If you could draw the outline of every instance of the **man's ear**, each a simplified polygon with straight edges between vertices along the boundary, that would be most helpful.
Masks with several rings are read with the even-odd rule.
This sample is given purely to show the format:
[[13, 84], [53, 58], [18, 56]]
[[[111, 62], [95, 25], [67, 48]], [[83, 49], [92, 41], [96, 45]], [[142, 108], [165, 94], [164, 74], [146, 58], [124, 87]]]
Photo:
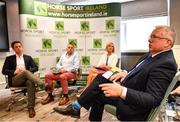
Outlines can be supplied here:
[[165, 46], [165, 47], [169, 48], [167, 47], [172, 47], [172, 41], [171, 40], [167, 40]]

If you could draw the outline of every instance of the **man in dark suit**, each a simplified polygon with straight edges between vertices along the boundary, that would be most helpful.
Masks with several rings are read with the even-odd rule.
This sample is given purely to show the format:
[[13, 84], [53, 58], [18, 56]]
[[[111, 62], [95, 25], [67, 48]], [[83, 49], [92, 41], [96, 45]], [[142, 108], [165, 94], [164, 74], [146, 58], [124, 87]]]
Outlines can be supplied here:
[[30, 118], [34, 117], [36, 113], [35, 112], [34, 108], [35, 104], [35, 84], [43, 85], [43, 82], [37, 77], [33, 74], [34, 72], [38, 71], [38, 67], [35, 64], [31, 56], [30, 56], [23, 54], [23, 50], [22, 43], [19, 41], [15, 41], [11, 43], [11, 46], [15, 53], [15, 55], [13, 55], [6, 57], [2, 70], [2, 72], [4, 75], [8, 75], [8, 82], [9, 86], [27, 86], [28, 100], [28, 104], [29, 116]]
[[[129, 72], [125, 71], [112, 75], [109, 79], [105, 79], [106, 75], [98, 75], [95, 79], [92, 85], [88, 87], [88, 89], [81, 95], [79, 99], [65, 108], [61, 108], [55, 107], [54, 109], [55, 111], [65, 115], [70, 115], [74, 117], [80, 117], [80, 108], [83, 107], [87, 109], [91, 107], [90, 118], [89, 116], [90, 121], [101, 121], [105, 103], [106, 104], [110, 104], [116, 106], [117, 109], [116, 114], [118, 119], [122, 121], [127, 121], [134, 120], [132, 121], [146, 120], [151, 110], [159, 105], [163, 98], [167, 88], [172, 80], [177, 70], [177, 66], [171, 49], [174, 43], [175, 37], [175, 32], [170, 27], [166, 26], [158, 26], [153, 31], [149, 39], [149, 52], [143, 56], [133, 68]], [[120, 84], [117, 82], [120, 78]]]

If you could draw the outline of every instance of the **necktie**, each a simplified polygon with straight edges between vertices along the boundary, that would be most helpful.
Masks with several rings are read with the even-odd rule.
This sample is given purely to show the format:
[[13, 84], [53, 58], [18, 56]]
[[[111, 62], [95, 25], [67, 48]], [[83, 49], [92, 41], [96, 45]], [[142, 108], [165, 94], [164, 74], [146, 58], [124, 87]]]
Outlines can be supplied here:
[[126, 82], [127, 79], [131, 76], [135, 74], [141, 70], [144, 66], [146, 64], [150, 62], [152, 58], [152, 56], [151, 55], [147, 56], [147, 58], [146, 58], [135, 66], [131, 71], [130, 70], [128, 74], [122, 82], [122, 83]]

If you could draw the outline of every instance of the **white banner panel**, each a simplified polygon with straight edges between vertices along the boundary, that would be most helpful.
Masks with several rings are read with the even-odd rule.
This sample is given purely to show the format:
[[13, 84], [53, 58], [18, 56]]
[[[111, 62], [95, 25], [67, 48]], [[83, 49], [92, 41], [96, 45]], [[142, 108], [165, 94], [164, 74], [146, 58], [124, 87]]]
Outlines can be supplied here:
[[39, 66], [39, 68], [42, 78], [45, 72], [55, 65], [61, 55], [65, 51], [66, 45], [70, 42], [75, 46], [75, 50], [80, 54], [81, 63], [81, 67], [84, 73], [88, 73], [89, 68], [97, 65], [101, 55], [104, 53], [106, 44], [108, 42], [113, 42], [115, 46], [115, 53], [120, 56], [120, 51], [119, 47], [120, 41], [120, 3], [113, 3], [94, 5], [88, 5], [84, 6], [80, 5], [72, 6], [74, 5], [50, 4], [33, 0], [20, 0], [20, 14], [21, 36], [21, 40], [24, 46], [24, 53], [31, 55]]

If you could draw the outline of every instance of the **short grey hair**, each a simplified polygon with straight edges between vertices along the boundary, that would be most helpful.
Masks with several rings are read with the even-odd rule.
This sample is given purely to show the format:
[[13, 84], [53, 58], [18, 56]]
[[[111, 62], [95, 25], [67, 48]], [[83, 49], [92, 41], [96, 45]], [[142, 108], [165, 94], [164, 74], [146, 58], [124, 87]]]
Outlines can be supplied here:
[[156, 26], [156, 29], [164, 29], [165, 31], [164, 35], [162, 35], [163, 37], [168, 39], [171, 40], [172, 44], [171, 46], [173, 47], [176, 37], [176, 33], [174, 29], [169, 26]]

